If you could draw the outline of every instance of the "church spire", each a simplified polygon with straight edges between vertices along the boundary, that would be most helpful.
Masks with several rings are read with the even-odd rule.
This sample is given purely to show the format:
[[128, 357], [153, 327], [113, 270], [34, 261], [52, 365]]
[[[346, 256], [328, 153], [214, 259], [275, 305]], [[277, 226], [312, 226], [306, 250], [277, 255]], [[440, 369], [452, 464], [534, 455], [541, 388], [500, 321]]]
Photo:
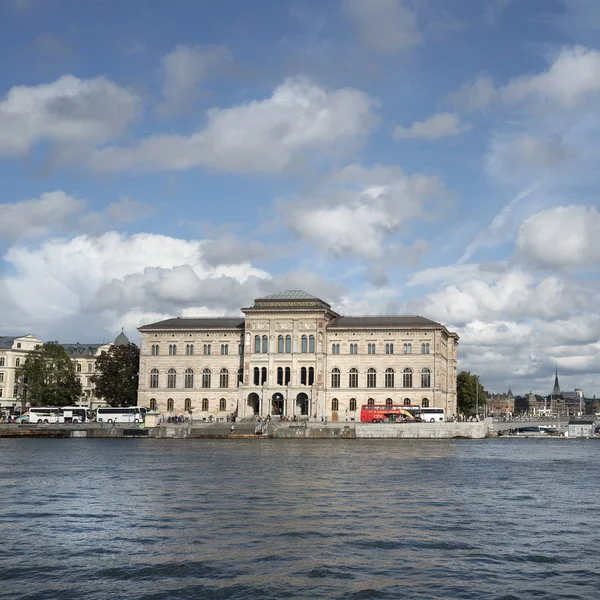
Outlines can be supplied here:
[[555, 379], [554, 388], [552, 394], [554, 396], [560, 396], [561, 394], [558, 377], [558, 370], [557, 365], [556, 363]]

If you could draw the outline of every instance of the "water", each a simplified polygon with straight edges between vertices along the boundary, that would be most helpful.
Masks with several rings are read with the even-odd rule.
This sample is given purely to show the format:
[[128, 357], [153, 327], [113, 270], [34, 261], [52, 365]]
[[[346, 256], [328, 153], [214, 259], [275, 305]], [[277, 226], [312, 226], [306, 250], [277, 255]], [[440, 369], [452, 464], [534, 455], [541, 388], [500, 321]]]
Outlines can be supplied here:
[[591, 599], [600, 596], [600, 521], [598, 517], [600, 443], [595, 440], [486, 440], [482, 441], [334, 440], [22, 440], [0, 439], [0, 599], [127, 599], [374, 598], [552, 598]]

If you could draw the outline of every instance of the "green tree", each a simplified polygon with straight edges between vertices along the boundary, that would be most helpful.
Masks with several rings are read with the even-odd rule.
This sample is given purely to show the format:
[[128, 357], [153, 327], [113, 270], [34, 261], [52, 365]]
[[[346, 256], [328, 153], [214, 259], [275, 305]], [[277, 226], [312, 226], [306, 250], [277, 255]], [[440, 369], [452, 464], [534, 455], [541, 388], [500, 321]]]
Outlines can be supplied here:
[[16, 369], [15, 376], [17, 383], [17, 396], [23, 405], [40, 406], [65, 406], [74, 404], [82, 394], [82, 385], [76, 374], [75, 365], [71, 360], [62, 346], [52, 343], [47, 343], [39, 350], [30, 352], [24, 364]]
[[96, 371], [91, 380], [95, 385], [95, 394], [111, 406], [131, 406], [137, 404], [137, 395], [139, 375], [139, 349], [134, 343], [123, 345], [112, 345], [108, 351], [101, 354], [96, 360]]
[[485, 404], [486, 394], [484, 386], [479, 381], [479, 376], [463, 371], [457, 375], [457, 393], [458, 411], [467, 415], [471, 415], [475, 414], [478, 403], [480, 411]]

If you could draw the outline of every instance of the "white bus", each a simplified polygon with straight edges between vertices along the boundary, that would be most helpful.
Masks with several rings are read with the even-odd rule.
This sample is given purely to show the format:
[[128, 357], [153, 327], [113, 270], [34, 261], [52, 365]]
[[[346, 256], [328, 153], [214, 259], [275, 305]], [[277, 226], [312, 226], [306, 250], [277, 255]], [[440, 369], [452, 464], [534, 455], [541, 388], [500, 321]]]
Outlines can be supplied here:
[[445, 410], [442, 408], [421, 408], [421, 416], [423, 422], [444, 422], [446, 419]]
[[102, 422], [111, 423], [140, 423], [144, 421], [145, 413], [145, 409], [142, 407], [132, 406], [130, 407], [112, 407], [98, 408], [96, 412], [96, 421], [102, 423]]
[[60, 409], [57, 407], [30, 407], [28, 412], [29, 414], [29, 422], [37, 424], [59, 423], [61, 418]]
[[92, 416], [91, 411], [87, 408], [82, 406], [68, 406], [60, 408], [60, 423], [82, 423], [92, 421]]

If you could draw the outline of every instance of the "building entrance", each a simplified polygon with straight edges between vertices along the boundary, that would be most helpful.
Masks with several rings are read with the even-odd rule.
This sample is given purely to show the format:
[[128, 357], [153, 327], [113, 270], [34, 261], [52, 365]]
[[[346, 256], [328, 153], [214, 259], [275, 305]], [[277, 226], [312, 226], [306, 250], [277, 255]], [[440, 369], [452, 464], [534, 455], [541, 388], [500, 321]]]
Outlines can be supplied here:
[[271, 414], [276, 415], [282, 416], [284, 413], [284, 397], [282, 393], [277, 392], [272, 395], [272, 401]]
[[258, 394], [253, 392], [254, 393], [250, 393], [248, 397], [247, 402], [248, 407], [252, 410], [254, 415], [260, 414], [259, 413], [260, 400]]
[[296, 404], [300, 412], [300, 416], [309, 416], [309, 399], [307, 393], [302, 392], [297, 395]]

